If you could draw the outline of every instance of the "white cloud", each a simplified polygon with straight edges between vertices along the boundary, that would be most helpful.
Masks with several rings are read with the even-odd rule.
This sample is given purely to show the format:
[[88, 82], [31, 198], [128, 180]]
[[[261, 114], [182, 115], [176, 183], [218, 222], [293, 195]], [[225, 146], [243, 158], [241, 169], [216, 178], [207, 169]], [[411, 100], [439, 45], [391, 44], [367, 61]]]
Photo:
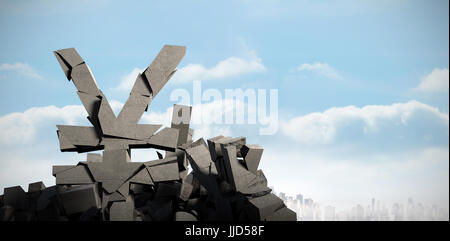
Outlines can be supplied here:
[[121, 81], [119, 85], [111, 90], [115, 91], [131, 91], [131, 90], [138, 75], [139, 74], [141, 73], [146, 69], [134, 68], [131, 72], [121, 77]]
[[266, 70], [266, 68], [263, 64], [261, 59], [255, 56], [251, 59], [246, 59], [235, 57], [230, 57], [223, 60], [218, 63], [213, 67], [208, 69], [204, 66], [200, 64], [190, 64], [178, 70], [174, 77], [174, 82], [188, 82], [196, 80], [221, 79], [240, 75], [255, 72], [261, 72]]
[[324, 63], [316, 62], [311, 64], [309, 63], [305, 63], [301, 65], [298, 69], [299, 72], [307, 71], [316, 73], [325, 77], [332, 79], [338, 79], [336, 80], [342, 79], [342, 78], [333, 67], [332, 67], [326, 63]]
[[[232, 77], [255, 72], [262, 72], [266, 70], [261, 58], [257, 57], [254, 51], [247, 50], [245, 54], [246, 58], [232, 57], [227, 58], [219, 62], [213, 68], [208, 68], [201, 64], [189, 64], [179, 69], [178, 70], [168, 83], [184, 83], [196, 80], [222, 79], [225, 78]], [[131, 72], [122, 76], [120, 84], [112, 89], [114, 91], [122, 92], [131, 90], [138, 74], [143, 72], [146, 69], [134, 68]]]
[[40, 127], [46, 124], [63, 122], [59, 124], [74, 124], [83, 120], [87, 115], [87, 113], [81, 105], [69, 105], [61, 108], [54, 106], [38, 107], [34, 107], [22, 112], [16, 112], [0, 117], [0, 143], [4, 144], [21, 143], [27, 143], [32, 141]]
[[113, 99], [114, 100], [108, 100], [109, 103], [113, 111], [116, 116], [117, 117], [122, 109], [124, 105], [125, 104], [121, 102]]
[[14, 72], [20, 75], [26, 76], [30, 78], [39, 79], [43, 78], [29, 65], [30, 64], [17, 62], [17, 63], [12, 64], [6, 63], [1, 64], [0, 67], [0, 72], [5, 72], [9, 71], [10, 72]]
[[413, 90], [424, 92], [448, 92], [449, 90], [449, 69], [447, 68], [442, 69], [438, 68], [434, 68], [432, 72], [426, 75], [422, 78], [422, 82]]
[[148, 124], [162, 124], [163, 126], [170, 127], [171, 123], [172, 115], [172, 111], [173, 107], [170, 107], [166, 109], [167, 110], [163, 112], [157, 111], [151, 111], [151, 107], [150, 106], [149, 111], [150, 112], [145, 112], [142, 117], [139, 123]]
[[[436, 108], [417, 101], [411, 101], [404, 103], [398, 103], [390, 105], [370, 105], [359, 108], [354, 106], [334, 107], [321, 112], [316, 112], [293, 118], [286, 121], [281, 121], [281, 131], [286, 136], [304, 144], [328, 144], [334, 142], [339, 134], [347, 128], [353, 128], [357, 131], [361, 131], [361, 135], [380, 132], [386, 127], [394, 127], [407, 125], [410, 120], [416, 120], [418, 116], [436, 121], [448, 129], [449, 115], [441, 112]], [[30, 143], [34, 138], [38, 130], [45, 125], [67, 124], [80, 125], [90, 125], [86, 119], [87, 113], [81, 105], [72, 105], [59, 108], [54, 106], [34, 107], [22, 112], [11, 113], [0, 117], [0, 143], [6, 144], [11, 143]], [[203, 137], [208, 138], [219, 134], [232, 135], [230, 126], [224, 123], [226, 114], [235, 115], [236, 107], [244, 103], [235, 103], [237, 100], [220, 100], [193, 106], [191, 125], [196, 129], [195, 138]], [[162, 112], [149, 110], [149, 112], [145, 112], [140, 123], [162, 124], [169, 127], [172, 116], [172, 106]], [[121, 110], [123, 103], [115, 100], [110, 100], [111, 105], [116, 114]], [[432, 138], [429, 133], [423, 138]], [[217, 123], [218, 118], [221, 122]]]
[[334, 107], [322, 112], [316, 112], [293, 118], [287, 121], [281, 123], [281, 128], [283, 133], [297, 141], [306, 144], [327, 144], [334, 141], [339, 130], [348, 126], [357, 123], [362, 124], [364, 133], [375, 132], [379, 130], [379, 126], [388, 122], [391, 126], [398, 125], [404, 125], [412, 118], [418, 115], [428, 115], [446, 125], [448, 130], [449, 115], [441, 112], [436, 108], [414, 100], [404, 103], [398, 103], [390, 105], [369, 105], [361, 108], [353, 106], [339, 107]]

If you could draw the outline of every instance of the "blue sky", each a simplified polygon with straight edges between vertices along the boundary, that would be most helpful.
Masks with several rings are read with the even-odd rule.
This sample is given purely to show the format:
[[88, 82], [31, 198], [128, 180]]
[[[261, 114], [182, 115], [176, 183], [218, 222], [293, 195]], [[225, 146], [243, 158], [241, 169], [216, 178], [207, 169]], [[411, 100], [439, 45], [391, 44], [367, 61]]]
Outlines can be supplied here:
[[[260, 143], [266, 148], [261, 167], [269, 178], [269, 184], [290, 194], [303, 193], [323, 203], [342, 207], [368, 201], [372, 197], [394, 202], [406, 200], [409, 196], [448, 207], [449, 126], [448, 122], [449, 104], [448, 78], [449, 58], [449, 1], [264, 1], [163, 1], [159, 2], [129, 1], [1, 1], [0, 6], [0, 82], [0, 134], [2, 138], [0, 170], [0, 187], [22, 184], [42, 179], [51, 184], [50, 166], [56, 164], [71, 164], [85, 157], [81, 155], [58, 152], [55, 124], [87, 124], [73, 85], [66, 80], [51, 51], [74, 46], [91, 68], [100, 87], [111, 100], [124, 103], [129, 92], [121, 83], [149, 65], [164, 44], [187, 45], [187, 53], [179, 66], [180, 70], [152, 103], [148, 119], [162, 118], [172, 104], [168, 97], [175, 88], [183, 88], [192, 92], [191, 66], [202, 66], [201, 72], [193, 76], [201, 79], [203, 88], [215, 88], [222, 91], [227, 88], [278, 89], [279, 129], [274, 136], [259, 136], [257, 126], [199, 126], [199, 134], [212, 135], [223, 133], [247, 136], [250, 143]], [[230, 63], [225, 74], [214, 74], [220, 63]], [[145, 159], [146, 151], [139, 155]]]

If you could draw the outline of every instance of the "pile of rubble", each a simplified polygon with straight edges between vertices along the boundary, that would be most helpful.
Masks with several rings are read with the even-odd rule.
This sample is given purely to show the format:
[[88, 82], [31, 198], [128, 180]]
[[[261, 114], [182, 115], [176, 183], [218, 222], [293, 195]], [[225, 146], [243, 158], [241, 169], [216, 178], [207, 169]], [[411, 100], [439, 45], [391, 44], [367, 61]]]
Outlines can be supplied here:
[[[4, 193], [0, 198], [0, 221], [23, 221], [46, 220], [64, 221], [70, 220], [125, 221], [255, 221], [296, 220], [296, 214], [285, 206], [282, 200], [273, 194], [262, 171], [257, 169], [263, 152], [262, 146], [247, 144], [245, 136], [236, 138], [220, 136], [208, 139], [206, 143], [202, 138], [193, 142], [193, 129], [189, 128], [192, 110], [190, 106], [174, 105], [171, 127], [162, 128], [162, 125], [137, 124], [143, 113], [147, 110], [151, 101], [175, 72], [176, 67], [185, 54], [185, 47], [165, 45], [148, 69], [137, 77], [129, 98], [118, 116], [115, 116], [104, 94], [98, 89], [96, 81], [87, 65], [73, 48], [55, 51], [55, 55], [67, 78], [73, 81], [78, 91], [78, 95], [89, 115], [88, 120], [92, 123], [92, 127], [58, 125], [58, 135], [61, 151], [75, 151], [79, 153], [103, 150], [102, 154], [96, 153], [87, 153], [87, 160], [74, 165], [53, 166], [52, 174], [56, 177], [56, 185], [46, 188], [42, 182], [31, 183], [26, 193], [20, 186], [5, 188]], [[130, 157], [132, 148], [153, 148], [165, 151], [165, 155], [157, 151], [159, 159], [146, 162], [131, 162]]]

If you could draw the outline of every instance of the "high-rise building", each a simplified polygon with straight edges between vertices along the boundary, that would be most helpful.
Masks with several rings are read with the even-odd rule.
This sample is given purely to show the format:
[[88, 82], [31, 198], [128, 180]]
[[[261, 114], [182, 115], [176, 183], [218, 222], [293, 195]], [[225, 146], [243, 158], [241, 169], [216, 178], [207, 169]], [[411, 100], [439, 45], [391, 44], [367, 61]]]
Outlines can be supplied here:
[[326, 206], [324, 212], [324, 220], [327, 221], [335, 221], [335, 208], [332, 206]]
[[356, 207], [356, 219], [357, 221], [361, 221], [364, 220], [364, 210], [363, 206], [358, 204]]
[[306, 198], [308, 199], [304, 199], [304, 205], [307, 206], [313, 206], [313, 200], [310, 198]]
[[296, 198], [299, 204], [303, 204], [303, 195], [302, 194], [298, 194]]
[[305, 207], [302, 220], [305, 221], [314, 221], [314, 211], [312, 206], [309, 206]]

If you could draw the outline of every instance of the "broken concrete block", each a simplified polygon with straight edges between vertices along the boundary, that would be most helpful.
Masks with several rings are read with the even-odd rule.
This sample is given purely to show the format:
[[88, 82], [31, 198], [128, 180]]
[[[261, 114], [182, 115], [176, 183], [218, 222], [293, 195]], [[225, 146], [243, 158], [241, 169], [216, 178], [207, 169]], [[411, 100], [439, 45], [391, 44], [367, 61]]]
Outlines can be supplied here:
[[187, 49], [183, 46], [165, 45], [151, 64], [144, 72], [143, 75], [147, 81], [152, 91], [152, 96], [154, 97], [158, 94], [161, 89], [167, 82], [173, 74], [176, 67], [184, 56]]
[[221, 136], [212, 137], [214, 138], [207, 139], [208, 147], [211, 155], [211, 159], [214, 161], [216, 161], [217, 157], [215, 145], [216, 145], [216, 141], [223, 138], [225, 136], [219, 135]]
[[77, 167], [77, 165], [60, 165], [56, 166], [52, 166], [52, 175], [55, 176], [56, 176], [57, 173], [65, 171], [69, 169]]
[[120, 179], [106, 179], [108, 180], [104, 180], [100, 183], [102, 183], [102, 187], [107, 193], [111, 194], [117, 191], [124, 183], [124, 181]]
[[194, 171], [193, 174], [199, 181], [201, 185], [205, 187], [209, 191], [207, 192], [213, 199], [221, 197], [221, 195], [217, 180], [218, 174], [215, 164], [211, 161], [211, 156], [206, 146], [202, 145], [197, 146], [192, 148], [187, 149], [186, 153], [190, 163]]
[[178, 196], [180, 192], [181, 184], [179, 183], [158, 183], [156, 190], [155, 197], [155, 199], [160, 199], [170, 197], [176, 197]]
[[133, 176], [143, 165], [142, 163], [131, 162], [129, 152], [125, 149], [120, 149], [116, 150], [108, 150], [103, 152], [103, 162], [89, 162], [87, 165], [94, 179], [98, 182], [102, 182], [102, 187], [110, 193], [116, 191], [125, 181]]
[[57, 186], [52, 186], [43, 190], [37, 201], [36, 209], [37, 217], [38, 221], [57, 221], [61, 220], [62, 210], [62, 206], [59, 199], [57, 192]]
[[7, 205], [0, 207], [0, 221], [15, 221], [14, 218], [14, 213], [15, 209], [11, 206]]
[[87, 156], [87, 162], [102, 162], [103, 160], [103, 158], [101, 154], [93, 153], [88, 153]]
[[259, 197], [251, 199], [248, 202], [249, 204], [247, 208], [246, 207], [247, 214], [250, 220], [262, 220], [260, 221], [266, 220], [277, 210], [285, 206], [282, 200], [275, 195], [271, 193], [264, 196]]
[[20, 211], [15, 211], [14, 214], [14, 221], [22, 222], [27, 221], [32, 221], [34, 215], [28, 211], [23, 211], [24, 210]]
[[99, 128], [101, 127], [97, 126], [98, 122], [98, 113], [101, 101], [101, 98], [98, 97], [97, 94], [91, 94], [79, 91], [77, 93], [81, 101], [89, 116], [92, 120], [95, 120], [96, 126], [95, 124], [94, 127]]
[[21, 186], [14, 186], [12, 187], [4, 188], [3, 200], [4, 204], [5, 205], [13, 207], [16, 210], [24, 210], [28, 209], [28, 202], [27, 197], [25, 192], [22, 188]]
[[28, 193], [32, 193], [41, 191], [45, 189], [45, 186], [43, 182], [41, 180], [40, 182], [30, 183], [28, 187]]
[[133, 221], [134, 219], [134, 201], [132, 195], [129, 195], [126, 201], [117, 202], [113, 202], [110, 209], [110, 221]]
[[84, 62], [83, 60], [74, 48], [66, 48], [68, 49], [63, 49], [55, 51], [54, 50], [55, 57], [56, 57], [68, 80], [72, 79], [71, 78], [71, 74], [72, 68]]
[[130, 182], [128, 181], [127, 181], [121, 185], [117, 190], [120, 194], [126, 198], [128, 197], [129, 193]]
[[190, 143], [189, 148], [193, 148], [199, 145], [204, 145], [202, 146], [208, 147], [206, 143], [203, 138], [201, 138], [199, 139], [191, 144]]
[[91, 207], [91, 208], [84, 212], [80, 215], [79, 221], [101, 221], [102, 219], [101, 209], [95, 207]]
[[254, 174], [248, 171], [238, 162], [236, 152], [236, 146], [230, 145], [221, 144], [221, 147], [223, 155], [223, 162], [227, 176], [227, 180], [233, 189], [237, 191], [241, 191], [247, 188], [248, 184], [257, 177]]
[[155, 148], [164, 150], [169, 151], [175, 151], [176, 146], [177, 148], [178, 134], [179, 130], [174, 128], [165, 128], [160, 131], [146, 140], [146, 142]]
[[141, 169], [136, 175], [133, 176], [130, 180], [131, 183], [143, 184], [152, 185], [154, 184], [152, 179], [147, 169], [145, 168]]
[[83, 63], [73, 67], [71, 73], [72, 80], [78, 91], [81, 92], [89, 94], [95, 96], [99, 94], [99, 92], [97, 84], [95, 79], [89, 67], [86, 63]]
[[254, 179], [249, 182], [246, 188], [243, 188], [239, 191], [243, 194], [251, 198], [263, 196], [271, 192], [272, 190], [268, 187], [267, 186], [267, 180], [262, 170], [258, 170], [256, 175]]
[[188, 141], [191, 140], [192, 140], [194, 134], [194, 130], [191, 128], [189, 128], [188, 137]]
[[96, 208], [101, 208], [101, 202], [98, 191], [97, 185], [93, 184], [89, 184], [91, 185], [86, 185], [72, 186], [63, 190], [59, 190], [59, 194], [62, 205], [66, 213], [70, 215], [76, 213], [84, 212], [88, 210], [93, 207]]
[[149, 84], [145, 78], [146, 77], [141, 75], [143, 74], [141, 73], [137, 75], [135, 82], [132, 88], [131, 93], [135, 95], [148, 96], [148, 97], [152, 96], [151, 93], [151, 89], [149, 85]]
[[126, 200], [126, 199], [122, 194], [117, 191], [114, 192], [108, 195], [108, 202], [127, 201]]
[[214, 148], [215, 152], [214, 156], [217, 158], [222, 157], [223, 155], [221, 146], [234, 146], [236, 149], [236, 153], [237, 157], [242, 157], [240, 150], [242, 146], [246, 144], [246, 138], [244, 137], [235, 137], [237, 138], [229, 137], [225, 137], [221, 138], [212, 140], [212, 143], [214, 143]]
[[198, 221], [197, 217], [192, 214], [188, 212], [179, 211], [175, 213], [175, 221]]
[[58, 54], [64, 62], [67, 65], [72, 68], [84, 62], [80, 55], [78, 53], [74, 48], [65, 48], [67, 49], [62, 49], [54, 51], [54, 53]]
[[206, 146], [202, 145], [198, 145], [198, 146], [193, 147], [186, 150], [190, 163], [195, 169], [200, 169], [211, 166], [212, 160], [210, 154]]
[[244, 159], [245, 164], [247, 168], [247, 170], [255, 174], [257, 170], [262, 156], [263, 150], [263, 148], [259, 145], [245, 145], [241, 148], [241, 152]]
[[79, 165], [74, 168], [69, 169], [61, 172], [56, 173], [56, 184], [60, 184], [58, 185], [65, 184], [69, 185], [76, 184], [89, 184], [94, 183], [94, 179], [92, 178], [88, 169], [83, 165]]
[[[149, 96], [145, 96], [137, 94], [136, 94], [132, 92], [122, 109], [117, 118], [117, 125], [123, 127], [127, 126], [128, 125], [136, 125], [141, 118], [143, 114], [146, 110], [151, 101], [151, 97]], [[132, 129], [130, 128], [125, 128], [128, 129]]]
[[[147, 167], [148, 167], [167, 164], [173, 163], [177, 163], [177, 157], [175, 156], [166, 156], [165, 158], [161, 159], [154, 160], [142, 163]], [[170, 153], [172, 152], [167, 152]]]
[[154, 187], [149, 185], [143, 184], [134, 183], [130, 182], [130, 191], [134, 193], [135, 195], [135, 199], [137, 198], [136, 194], [140, 194], [143, 193], [147, 194], [152, 195], [154, 191]]
[[[65, 140], [67, 140], [71, 145], [75, 146], [79, 146], [94, 147], [98, 145], [100, 140], [99, 139], [98, 135], [94, 127], [77, 126], [61, 125], [57, 125], [58, 131], [58, 135]], [[61, 148], [61, 151], [65, 151], [65, 149]]]
[[185, 181], [183, 181], [181, 187], [179, 197], [181, 200], [186, 201], [189, 199], [193, 190], [193, 186], [189, 183]]
[[150, 213], [150, 215], [154, 221], [168, 221], [173, 220], [173, 213], [172, 200], [156, 200], [149, 202], [150, 210], [149, 215]]
[[171, 127], [179, 130], [178, 137], [177, 146], [178, 146], [185, 144], [188, 140], [189, 130], [189, 125], [191, 118], [192, 106], [176, 105], [176, 103], [173, 107], [173, 111]]
[[286, 207], [284, 207], [276, 211], [265, 220], [269, 221], [297, 221], [297, 214], [293, 211]]
[[104, 94], [100, 94], [101, 100], [98, 113], [98, 118], [103, 135], [116, 136], [117, 132], [115, 124], [116, 117], [106, 97]]
[[160, 165], [152, 166], [147, 167], [148, 173], [149, 171], [151, 177], [154, 182], [171, 181], [180, 179], [178, 165], [177, 163], [167, 163], [169, 164], [164, 164]]

